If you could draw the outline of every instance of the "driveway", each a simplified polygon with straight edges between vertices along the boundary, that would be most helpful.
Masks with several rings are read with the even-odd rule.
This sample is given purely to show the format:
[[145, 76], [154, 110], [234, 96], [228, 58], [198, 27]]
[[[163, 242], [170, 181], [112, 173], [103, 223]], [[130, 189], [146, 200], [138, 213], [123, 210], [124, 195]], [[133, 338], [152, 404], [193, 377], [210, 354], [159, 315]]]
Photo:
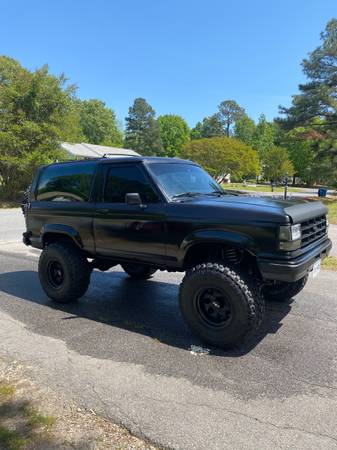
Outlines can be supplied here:
[[130, 280], [118, 267], [106, 273], [94, 271], [88, 292], [78, 303], [70, 305], [53, 304], [42, 292], [37, 275], [37, 255], [21, 248], [21, 244], [4, 244], [0, 249], [0, 356], [12, 358], [29, 366], [30, 375], [41, 383], [67, 395], [70, 401], [124, 425], [134, 433], [165, 447], [184, 450], [251, 449], [337, 449], [337, 319], [337, 294], [331, 287], [336, 284], [336, 272], [323, 271], [315, 280], [310, 280], [305, 290], [292, 302], [285, 304], [269, 303], [263, 325], [257, 337], [240, 350], [228, 352], [211, 349], [208, 354], [198, 355], [191, 353], [191, 345], [203, 345], [184, 325], [177, 304], [177, 294], [181, 275], [159, 272], [147, 282]]
[[3, 243], [21, 241], [24, 228], [24, 217], [20, 208], [14, 208], [10, 209], [0, 209], [0, 244]]

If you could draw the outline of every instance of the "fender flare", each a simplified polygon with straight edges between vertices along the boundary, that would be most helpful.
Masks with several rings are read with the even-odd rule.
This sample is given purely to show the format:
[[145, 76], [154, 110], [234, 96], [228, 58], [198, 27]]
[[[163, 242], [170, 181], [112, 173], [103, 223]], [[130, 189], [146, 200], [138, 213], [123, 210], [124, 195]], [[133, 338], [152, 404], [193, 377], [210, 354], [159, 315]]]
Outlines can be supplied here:
[[258, 246], [255, 240], [249, 236], [245, 234], [237, 232], [226, 230], [200, 230], [193, 233], [187, 236], [182, 242], [180, 249], [180, 263], [183, 264], [187, 254], [191, 248], [199, 244], [215, 243], [224, 244], [228, 244], [245, 249], [252, 255], [255, 256], [258, 252]]
[[41, 228], [40, 237], [40, 242], [43, 247], [46, 236], [50, 234], [57, 235], [65, 236], [71, 239], [79, 248], [83, 248], [83, 244], [80, 236], [76, 229], [70, 226], [61, 224], [46, 224]]

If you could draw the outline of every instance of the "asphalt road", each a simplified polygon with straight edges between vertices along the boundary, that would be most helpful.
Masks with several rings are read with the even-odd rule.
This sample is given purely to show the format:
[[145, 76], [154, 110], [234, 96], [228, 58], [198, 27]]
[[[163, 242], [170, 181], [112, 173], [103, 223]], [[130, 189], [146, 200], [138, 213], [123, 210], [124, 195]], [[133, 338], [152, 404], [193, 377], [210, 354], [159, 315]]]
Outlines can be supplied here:
[[88, 293], [77, 303], [70, 305], [53, 304], [40, 289], [37, 273], [37, 254], [15, 243], [0, 245], [0, 356], [12, 358], [30, 367], [31, 376], [56, 391], [62, 392], [72, 401], [124, 425], [135, 433], [165, 447], [184, 450], [251, 449], [337, 449], [337, 310], [337, 273], [324, 271], [314, 280], [310, 280], [305, 290], [288, 304], [269, 304], [265, 320], [259, 334], [243, 348], [228, 352], [211, 349], [208, 355], [192, 355], [190, 345], [203, 345], [190, 332], [182, 321], [177, 304], [177, 293], [181, 275], [159, 272], [148, 282], [130, 280], [119, 267], [106, 273], [94, 272]]

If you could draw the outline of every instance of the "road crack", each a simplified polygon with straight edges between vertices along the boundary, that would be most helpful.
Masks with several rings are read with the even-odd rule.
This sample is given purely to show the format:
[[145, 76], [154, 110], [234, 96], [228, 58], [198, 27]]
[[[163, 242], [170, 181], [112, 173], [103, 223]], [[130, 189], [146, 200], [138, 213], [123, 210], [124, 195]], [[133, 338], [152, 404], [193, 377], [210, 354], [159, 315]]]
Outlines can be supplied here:
[[147, 396], [142, 398], [142, 400], [150, 400], [156, 402], [176, 404], [180, 406], [184, 406], [188, 405], [194, 407], [198, 407], [207, 408], [216, 411], [223, 411], [237, 416], [241, 416], [264, 425], [266, 425], [277, 429], [297, 431], [306, 434], [318, 437], [329, 439], [337, 443], [337, 437], [332, 436], [327, 434], [312, 431], [304, 429], [290, 425], [281, 425], [273, 423], [274, 422], [265, 421], [257, 417], [238, 411], [227, 408], [222, 408], [203, 403], [189, 402], [180, 402], [176, 400], [160, 399]]

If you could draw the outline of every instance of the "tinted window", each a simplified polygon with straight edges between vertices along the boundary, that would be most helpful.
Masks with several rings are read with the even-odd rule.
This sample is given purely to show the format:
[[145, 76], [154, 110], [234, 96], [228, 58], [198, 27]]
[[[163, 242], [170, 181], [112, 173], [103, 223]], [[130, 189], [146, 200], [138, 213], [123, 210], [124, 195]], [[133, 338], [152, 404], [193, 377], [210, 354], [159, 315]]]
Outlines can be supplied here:
[[221, 192], [225, 193], [217, 182], [206, 172], [198, 166], [190, 164], [180, 163], [156, 163], [150, 165], [150, 169], [166, 192], [171, 199], [184, 193], [191, 193], [210, 194], [215, 192]]
[[139, 193], [143, 203], [155, 203], [159, 201], [157, 194], [154, 191], [149, 181], [138, 166], [125, 166], [123, 167], [111, 167], [108, 172], [106, 186], [105, 185], [104, 201], [114, 203], [125, 203], [125, 195], [128, 193]]
[[49, 166], [43, 172], [39, 184], [37, 194], [37, 200], [42, 201], [57, 201], [80, 202], [87, 201], [89, 200], [91, 184], [96, 164], [94, 163], [79, 163], [77, 164], [64, 164]]

